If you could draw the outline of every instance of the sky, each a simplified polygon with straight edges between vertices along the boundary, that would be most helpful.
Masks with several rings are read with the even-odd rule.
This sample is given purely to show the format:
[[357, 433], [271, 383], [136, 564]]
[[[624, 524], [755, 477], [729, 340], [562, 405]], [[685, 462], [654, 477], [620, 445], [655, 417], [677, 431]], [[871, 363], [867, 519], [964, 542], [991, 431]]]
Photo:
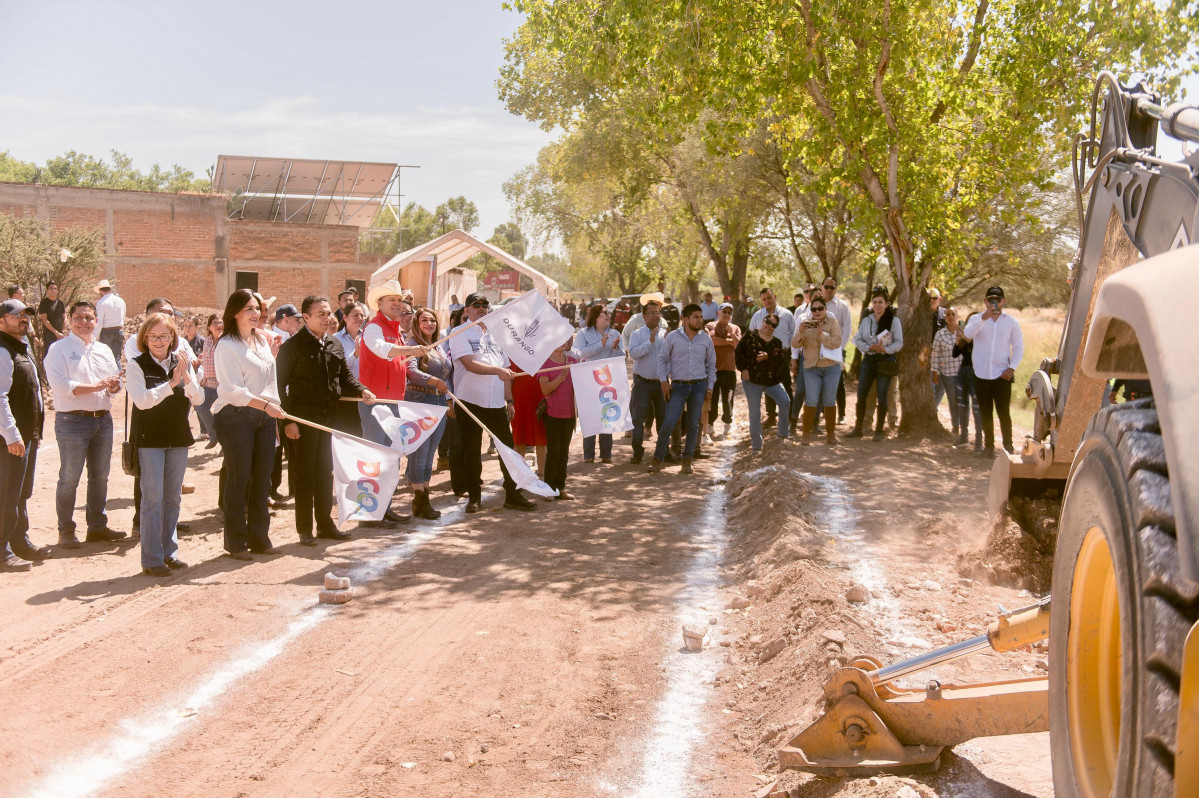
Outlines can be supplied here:
[[501, 183], [532, 161], [552, 136], [504, 109], [494, 86], [503, 57], [503, 39], [518, 29], [520, 16], [502, 9], [500, 0], [366, 1], [268, 3], [257, 0], [188, 2], [0, 0], [0, 150], [38, 164], [72, 149], [106, 159], [114, 148], [132, 157], [136, 168], [177, 163], [202, 177], [220, 154], [393, 162], [421, 167], [401, 170], [404, 202], [415, 201], [430, 209], [451, 196], [464, 195], [478, 205], [484, 239], [510, 216]]

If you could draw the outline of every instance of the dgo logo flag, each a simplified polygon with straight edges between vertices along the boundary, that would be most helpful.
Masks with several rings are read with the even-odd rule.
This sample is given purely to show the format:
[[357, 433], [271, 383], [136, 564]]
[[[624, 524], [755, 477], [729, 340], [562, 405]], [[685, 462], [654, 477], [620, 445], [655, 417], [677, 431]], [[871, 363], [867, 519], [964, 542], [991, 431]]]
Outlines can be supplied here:
[[573, 327], [537, 291], [531, 291], [482, 318], [478, 322], [485, 324], [488, 332], [513, 363], [528, 373], [536, 372], [545, 362], [553, 350], [569, 338], [574, 332]]
[[630, 410], [630, 391], [625, 360], [622, 356], [574, 364], [570, 368], [581, 433], [584, 437], [607, 433], [620, 433], [633, 428]]
[[382, 446], [371, 444], [351, 436], [335, 434], [331, 437], [334, 472], [334, 491], [338, 503], [339, 523], [343, 524], [350, 521], [381, 520], [388, 507], [400, 477], [400, 455]]
[[[427, 441], [446, 413], [448, 408], [419, 403], [398, 402], [392, 405], [375, 404], [371, 412], [391, 441], [391, 448], [403, 455], [409, 455]], [[395, 413], [391, 412], [390, 407], [395, 407]]]

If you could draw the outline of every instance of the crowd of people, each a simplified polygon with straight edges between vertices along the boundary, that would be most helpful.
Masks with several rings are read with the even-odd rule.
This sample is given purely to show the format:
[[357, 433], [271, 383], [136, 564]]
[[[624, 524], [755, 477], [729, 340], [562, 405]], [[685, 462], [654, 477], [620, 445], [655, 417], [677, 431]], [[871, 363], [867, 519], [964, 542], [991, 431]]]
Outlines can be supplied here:
[[[351, 536], [334, 521], [332, 435], [339, 431], [385, 445], [391, 443], [375, 410], [398, 413], [396, 400], [447, 407], [447, 414], [407, 461], [406, 482], [412, 491], [410, 513], [393, 504], [374, 525], [387, 527], [441, 516], [430, 493], [433, 471], [449, 468], [451, 490], [469, 514], [481, 510], [484, 434], [522, 453], [534, 449], [538, 475], [568, 501], [567, 458], [577, 423], [570, 364], [614, 357], [631, 358], [632, 464], [644, 463], [646, 437], [656, 432], [648, 473], [676, 463], [685, 475], [732, 426], [738, 374], [745, 395], [751, 448], [762, 450], [764, 429], [811, 446], [823, 421], [826, 445], [837, 445], [836, 425], [845, 421], [845, 368], [849, 341], [862, 355], [858, 373], [856, 418], [849, 437], [884, 438], [889, 391], [905, 336], [886, 287], [876, 286], [857, 326], [832, 277], [796, 292], [792, 307], [781, 307], [772, 288], [762, 288], [759, 304], [704, 301], [677, 307], [659, 290], [616, 305], [586, 305], [577, 332], [558, 344], [535, 375], [518, 370], [480, 321], [491, 309], [484, 293], [450, 298], [450, 322], [443, 330], [435, 309], [415, 306], [412, 295], [394, 279], [372, 288], [364, 299], [349, 288], [332, 301], [318, 294], [280, 305], [247, 288], [234, 291], [221, 314], [184, 319], [164, 297], [151, 300], [134, 335], [124, 336], [126, 305], [107, 280], [96, 285], [97, 301], [77, 300], [64, 307], [52, 282], [35, 312], [15, 285], [0, 307], [0, 429], [7, 447], [0, 457], [0, 523], [4, 570], [27, 570], [52, 552], [30, 540], [28, 511], [45, 417], [39, 366], [53, 395], [55, 436], [60, 462], [55, 493], [58, 546], [67, 549], [126, 538], [108, 524], [107, 488], [114, 443], [112, 399], [125, 390], [128, 409], [120, 462], [135, 479], [133, 532], [140, 537], [142, 570], [152, 577], [188, 567], [179, 555], [180, 510], [193, 434], [190, 419], [194, 410], [207, 449], [221, 447], [218, 493], [227, 555], [245, 561], [278, 553], [270, 535], [271, 515], [291, 502], [300, 544]], [[987, 309], [962, 323], [933, 296], [932, 382], [939, 395], [947, 395], [955, 435], [966, 445], [972, 406], [978, 451], [993, 451], [992, 413], [999, 415], [1003, 447], [1011, 452], [1010, 383], [1022, 356], [1021, 328], [1004, 310], [1004, 292], [997, 286], [986, 291]], [[613, 435], [584, 437], [583, 463], [613, 463]], [[501, 460], [505, 509], [536, 510]], [[82, 541], [74, 519], [78, 486], [87, 472]], [[878, 396], [872, 432], [865, 417], [872, 387]], [[35, 324], [42, 344], [40, 365], [31, 344]]]

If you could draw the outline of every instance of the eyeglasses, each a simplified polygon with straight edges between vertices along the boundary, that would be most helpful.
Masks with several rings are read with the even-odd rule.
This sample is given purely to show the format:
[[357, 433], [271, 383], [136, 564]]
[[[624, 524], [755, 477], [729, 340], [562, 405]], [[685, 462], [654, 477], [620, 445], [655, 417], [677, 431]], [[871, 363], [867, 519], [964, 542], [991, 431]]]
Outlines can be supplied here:
[[147, 342], [156, 342], [161, 343], [170, 341], [172, 337], [170, 334], [155, 335], [149, 334], [146, 336]]
[[400, 318], [409, 318], [413, 316], [415, 314], [412, 312], [401, 312], [399, 315]]
[[490, 307], [489, 302], [484, 301], [482, 302], [478, 302], [472, 303], [471, 307], [481, 309], [486, 309]]
[[821, 312], [825, 312], [827, 308], [823, 307], [812, 307], [810, 311], [814, 313]]

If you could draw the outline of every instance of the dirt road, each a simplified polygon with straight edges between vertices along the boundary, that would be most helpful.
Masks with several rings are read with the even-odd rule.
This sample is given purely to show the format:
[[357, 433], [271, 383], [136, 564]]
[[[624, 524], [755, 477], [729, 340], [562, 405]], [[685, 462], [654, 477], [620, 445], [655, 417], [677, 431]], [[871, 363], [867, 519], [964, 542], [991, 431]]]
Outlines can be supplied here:
[[[214, 511], [216, 458], [196, 447], [188, 476], [198, 492], [184, 497], [184, 519], [193, 523], [179, 554], [194, 566], [162, 582], [140, 575], [136, 544], [90, 545], [0, 581], [0, 774], [0, 793], [7, 795], [423, 796], [750, 795], [779, 775], [769, 752], [812, 716], [829, 657], [803, 637], [828, 628], [832, 611], [849, 618], [850, 644], [887, 658], [957, 638], [990, 614], [996, 601], [1018, 605], [1016, 590], [960, 584], [954, 551], [985, 483], [985, 466], [968, 455], [859, 442], [832, 453], [788, 443], [770, 447], [763, 459], [826, 478], [797, 484], [811, 495], [786, 511], [797, 518], [825, 506], [830, 525], [803, 527], [827, 544], [754, 564], [742, 507], [732, 499], [726, 525], [723, 481], [755, 470], [736, 435], [689, 478], [671, 472], [649, 479], [617, 446], [617, 466], [570, 464], [575, 502], [543, 502], [536, 513], [504, 512], [493, 494], [479, 516], [450, 512], [438, 522], [415, 523], [396, 532], [358, 529], [352, 541], [303, 549], [297, 543], [289, 507], [272, 519], [272, 539], [284, 553], [245, 565], [220, 555], [220, 525]], [[1047, 795], [1047, 748], [1041, 736], [1015, 744], [969, 743], [941, 774], [917, 781], [925, 795]], [[56, 453], [52, 440], [43, 448], [32, 509], [35, 542], [53, 544]], [[777, 632], [781, 603], [800, 594], [816, 620], [786, 631], [793, 650], [759, 666], [753, 637]], [[357, 588], [354, 602], [337, 609], [315, 607], [316, 591], [326, 571], [351, 575]], [[986, 657], [944, 674], [976, 678], [1035, 667], [1036, 653], [1007, 658]], [[130, 528], [132, 483], [114, 462], [109, 504], [113, 528]], [[756, 571], [755, 582], [781, 585], [774, 596], [748, 609], [726, 613], [724, 603]], [[839, 783], [785, 774], [781, 786], [802, 785], [808, 794], [865, 795], [866, 782]], [[880, 604], [842, 608], [844, 583], [873, 578]], [[681, 622], [710, 623], [709, 647], [696, 655], [681, 652]], [[942, 580], [943, 594], [903, 587], [914, 577]], [[451, 507], [444, 473], [434, 481], [435, 504]], [[953, 618], [963, 631], [942, 635], [935, 616]], [[861, 522], [885, 513], [886, 526]], [[484, 478], [499, 475], [491, 456]]]

